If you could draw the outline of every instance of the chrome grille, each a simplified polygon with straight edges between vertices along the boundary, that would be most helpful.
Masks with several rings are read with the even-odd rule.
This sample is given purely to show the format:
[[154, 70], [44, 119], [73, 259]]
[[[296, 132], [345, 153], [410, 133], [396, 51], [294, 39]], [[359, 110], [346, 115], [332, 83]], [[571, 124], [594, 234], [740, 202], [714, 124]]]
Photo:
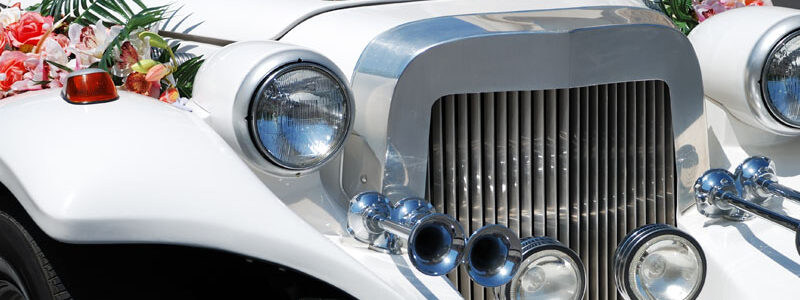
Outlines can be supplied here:
[[[612, 256], [619, 241], [630, 231], [641, 225], [655, 223], [675, 224], [675, 182], [674, 151], [668, 86], [662, 81], [637, 81], [563, 89], [497, 92], [449, 95], [438, 99], [432, 108], [426, 198], [431, 200], [437, 211], [454, 216], [469, 233], [487, 224], [505, 224], [523, 237], [545, 235], [557, 239], [577, 252], [587, 267], [589, 276], [587, 299], [617, 299], [612, 270]], [[492, 291], [471, 283], [465, 272], [460, 270], [447, 275], [466, 299], [494, 299]]]

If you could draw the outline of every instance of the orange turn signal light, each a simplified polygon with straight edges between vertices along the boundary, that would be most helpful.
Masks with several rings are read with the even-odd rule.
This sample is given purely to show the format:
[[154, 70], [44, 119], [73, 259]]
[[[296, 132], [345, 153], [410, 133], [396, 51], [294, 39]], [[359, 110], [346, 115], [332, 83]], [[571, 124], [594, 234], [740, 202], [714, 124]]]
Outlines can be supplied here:
[[94, 68], [90, 68], [73, 72], [68, 75], [65, 86], [62, 92], [62, 97], [68, 102], [74, 104], [90, 104], [108, 102], [118, 99], [117, 89], [109, 73], [101, 69]]

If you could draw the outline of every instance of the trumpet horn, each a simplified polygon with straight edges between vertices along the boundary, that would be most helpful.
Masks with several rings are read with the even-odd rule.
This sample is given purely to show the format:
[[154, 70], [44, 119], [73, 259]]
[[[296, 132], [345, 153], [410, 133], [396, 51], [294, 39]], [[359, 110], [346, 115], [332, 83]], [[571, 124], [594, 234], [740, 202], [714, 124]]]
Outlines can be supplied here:
[[507, 227], [500, 225], [488, 225], [481, 228], [472, 234], [468, 241], [465, 249], [464, 262], [466, 271], [473, 280], [480, 285], [487, 287], [496, 287], [505, 284], [511, 280], [516, 272], [522, 259], [521, 244], [519, 237]]
[[399, 201], [396, 206], [390, 209], [389, 201], [382, 195], [376, 192], [366, 192], [353, 197], [348, 215], [348, 228], [357, 240], [369, 243], [374, 246], [386, 234], [407, 241], [407, 253], [410, 261], [419, 271], [427, 275], [436, 276], [445, 275], [461, 263], [465, 243], [465, 234], [459, 223], [452, 218], [442, 214], [434, 213], [431, 205], [422, 199], [410, 198]]

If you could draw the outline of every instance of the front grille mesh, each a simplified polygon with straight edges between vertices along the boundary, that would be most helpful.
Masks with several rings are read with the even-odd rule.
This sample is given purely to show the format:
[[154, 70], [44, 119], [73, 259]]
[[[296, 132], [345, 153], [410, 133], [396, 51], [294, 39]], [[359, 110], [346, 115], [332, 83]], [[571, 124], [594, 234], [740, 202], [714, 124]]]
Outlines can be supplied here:
[[[448, 95], [437, 100], [433, 106], [430, 131], [428, 179], [426, 193], [437, 211], [456, 217], [468, 233], [488, 224], [504, 224], [523, 237], [548, 236], [557, 239], [577, 252], [588, 269], [589, 279], [587, 299], [618, 299], [613, 279], [612, 258], [615, 248], [628, 232], [644, 224], [660, 223], [675, 224], [675, 182], [674, 151], [668, 87], [661, 81], [638, 81], [563, 89], [496, 92]], [[493, 292], [471, 282], [465, 271], [459, 270], [447, 275], [466, 299], [494, 299]]]

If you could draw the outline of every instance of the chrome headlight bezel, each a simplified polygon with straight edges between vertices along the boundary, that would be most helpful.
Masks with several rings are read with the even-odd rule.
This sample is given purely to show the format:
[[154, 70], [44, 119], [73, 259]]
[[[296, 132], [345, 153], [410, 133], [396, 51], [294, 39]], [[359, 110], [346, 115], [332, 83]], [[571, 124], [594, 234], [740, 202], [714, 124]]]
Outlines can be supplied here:
[[698, 283], [696, 289], [692, 290], [686, 299], [695, 299], [703, 289], [708, 269], [706, 257], [702, 248], [698, 242], [690, 235], [681, 230], [666, 224], [648, 224], [634, 230], [626, 236], [615, 251], [614, 256], [614, 279], [616, 282], [618, 292], [626, 299], [638, 299], [637, 293], [634, 289], [632, 285], [635, 281], [631, 274], [631, 269], [634, 259], [643, 247], [648, 247], [652, 246], [651, 241], [655, 241], [666, 236], [673, 236], [687, 242], [697, 251], [696, 255], [700, 257], [700, 264], [701, 270]]
[[774, 45], [764, 60], [760, 78], [761, 99], [772, 117], [783, 125], [793, 128], [800, 129], [800, 121], [794, 121], [789, 119], [782, 113], [779, 110], [775, 105], [773, 100], [770, 95], [767, 84], [767, 77], [769, 69], [769, 65], [771, 61], [780, 50], [790, 41], [796, 38], [800, 37], [800, 29], [799, 29], [787, 34]]
[[769, 101], [765, 92], [763, 82], [769, 60], [772, 56], [775, 50], [785, 38], [797, 32], [800, 32], [800, 16], [795, 16], [782, 20], [761, 34], [750, 53], [745, 66], [745, 93], [746, 101], [754, 120], [764, 129], [771, 133], [782, 136], [796, 136], [800, 135], [800, 127], [792, 126], [781, 120], [771, 111]]
[[569, 258], [574, 264], [575, 271], [578, 272], [578, 278], [580, 282], [580, 290], [576, 299], [582, 299], [586, 292], [588, 285], [588, 280], [585, 266], [577, 253], [558, 241], [549, 237], [533, 237], [522, 240], [522, 254], [523, 258], [516, 273], [514, 275], [511, 281], [496, 290], [500, 299], [517, 299], [517, 291], [521, 282], [522, 278], [525, 274], [529, 265], [535, 261], [547, 255], [536, 255], [551, 252], [556, 252]]
[[[289, 174], [297, 172], [306, 172], [315, 170], [324, 165], [334, 157], [342, 148], [350, 130], [353, 124], [354, 111], [353, 96], [345, 82], [336, 73], [322, 65], [314, 62], [304, 61], [298, 61], [283, 65], [275, 69], [260, 82], [252, 94], [252, 98], [249, 104], [246, 118], [248, 126], [249, 135], [255, 147], [262, 157], [278, 168], [269, 168], [270, 172], [282, 174]], [[317, 72], [334, 81], [340, 88], [345, 99], [345, 125], [341, 135], [327, 151], [319, 156], [322, 158], [309, 165], [305, 166], [293, 165], [281, 160], [273, 155], [264, 145], [259, 137], [255, 114], [260, 100], [260, 96], [264, 90], [270, 83], [284, 75], [297, 70], [310, 70]]]

